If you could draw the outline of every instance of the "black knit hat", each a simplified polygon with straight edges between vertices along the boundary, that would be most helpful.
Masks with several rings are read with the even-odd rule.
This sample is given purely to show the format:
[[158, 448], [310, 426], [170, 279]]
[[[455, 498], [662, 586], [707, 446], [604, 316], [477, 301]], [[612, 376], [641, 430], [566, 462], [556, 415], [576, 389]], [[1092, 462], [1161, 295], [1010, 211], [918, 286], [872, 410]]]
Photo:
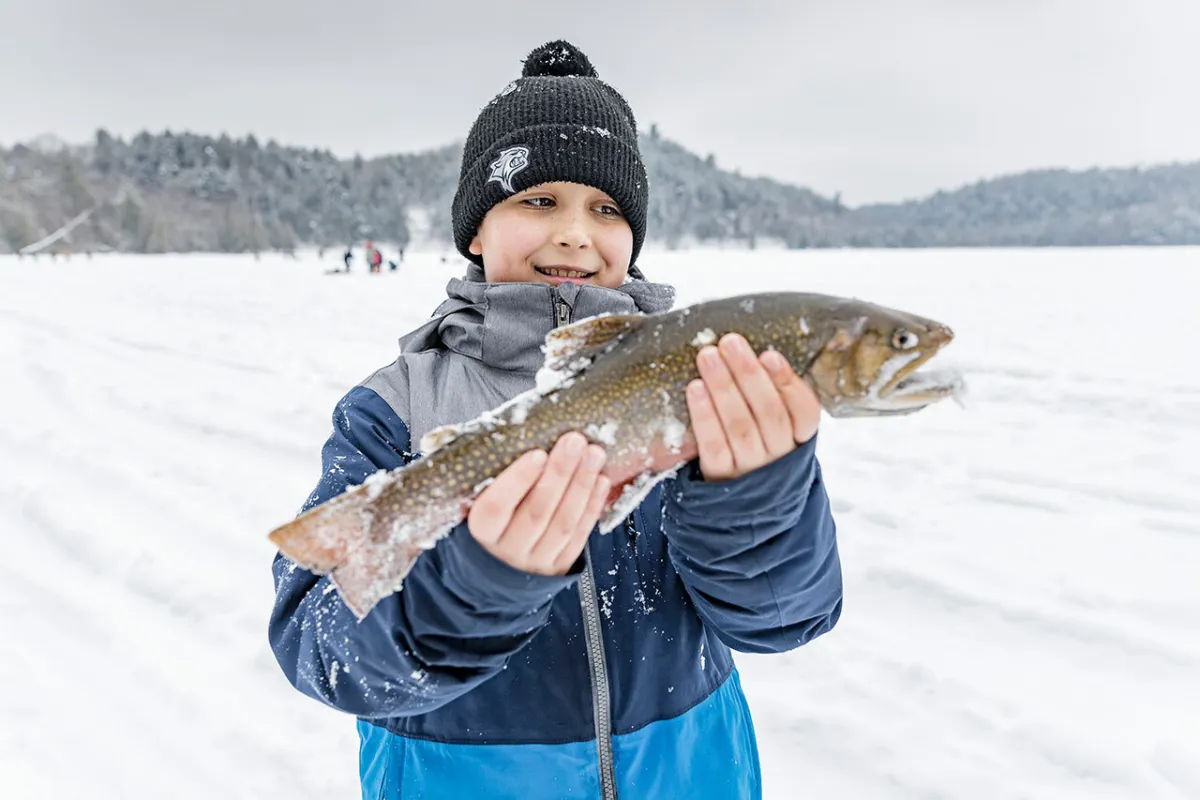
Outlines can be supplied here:
[[632, 269], [645, 237], [648, 184], [637, 141], [636, 121], [629, 106], [618, 92], [600, 80], [587, 57], [572, 44], [559, 40], [537, 47], [525, 60], [522, 77], [510, 83], [480, 112], [465, 142], [460, 177], [451, 212], [457, 251], [480, 266], [482, 258], [468, 250], [487, 211], [513, 194], [548, 181], [577, 182], [603, 190], [615, 201], [633, 232]]

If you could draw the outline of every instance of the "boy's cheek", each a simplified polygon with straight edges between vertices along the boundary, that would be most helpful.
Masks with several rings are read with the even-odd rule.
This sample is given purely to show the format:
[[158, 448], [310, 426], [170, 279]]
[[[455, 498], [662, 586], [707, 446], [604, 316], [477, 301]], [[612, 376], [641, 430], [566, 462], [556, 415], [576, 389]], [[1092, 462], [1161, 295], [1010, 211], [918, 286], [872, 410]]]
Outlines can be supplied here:
[[527, 226], [514, 221], [501, 231], [491, 231], [489, 235], [481, 236], [482, 251], [481, 256], [484, 263], [485, 276], [489, 282], [527, 281], [532, 279], [529, 274], [530, 270], [528, 265], [545, 239]]

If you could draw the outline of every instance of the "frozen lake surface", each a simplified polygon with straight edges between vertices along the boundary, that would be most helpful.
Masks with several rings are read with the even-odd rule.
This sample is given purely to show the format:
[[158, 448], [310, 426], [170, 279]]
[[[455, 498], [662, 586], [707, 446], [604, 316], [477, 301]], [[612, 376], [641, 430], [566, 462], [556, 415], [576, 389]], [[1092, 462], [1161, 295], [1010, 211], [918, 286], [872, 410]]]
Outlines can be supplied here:
[[[937, 361], [965, 368], [970, 386], [966, 411], [946, 403], [909, 418], [823, 421], [820, 455], [838, 523], [846, 587], [844, 615], [834, 632], [791, 654], [737, 658], [755, 717], [769, 798], [1200, 798], [1200, 251], [1193, 249], [647, 253], [641, 266], [652, 278], [677, 284], [682, 304], [722, 295], [786, 288], [854, 295], [945, 321], [959, 336]], [[0, 793], [11, 798], [274, 798], [358, 796], [355, 722], [304, 697], [287, 685], [267, 646], [266, 622], [272, 599], [268, 530], [292, 517], [316, 481], [334, 404], [353, 384], [395, 357], [396, 339], [428, 316], [463, 262], [417, 253], [395, 274], [324, 276], [340, 254], [329, 252], [326, 262], [226, 256], [111, 256], [55, 262], [0, 256], [0, 530], [7, 557], [0, 564]]]

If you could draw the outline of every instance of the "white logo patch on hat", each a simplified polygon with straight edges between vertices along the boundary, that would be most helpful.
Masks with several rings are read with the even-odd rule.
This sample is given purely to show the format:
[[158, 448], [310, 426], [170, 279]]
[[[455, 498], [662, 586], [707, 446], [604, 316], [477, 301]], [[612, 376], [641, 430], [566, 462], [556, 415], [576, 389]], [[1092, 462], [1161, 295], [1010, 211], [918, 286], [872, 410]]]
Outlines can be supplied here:
[[491, 172], [485, 183], [496, 181], [510, 194], [515, 193], [511, 181], [513, 177], [529, 165], [529, 149], [525, 146], [515, 146], [506, 149], [500, 153], [498, 158], [489, 165]]

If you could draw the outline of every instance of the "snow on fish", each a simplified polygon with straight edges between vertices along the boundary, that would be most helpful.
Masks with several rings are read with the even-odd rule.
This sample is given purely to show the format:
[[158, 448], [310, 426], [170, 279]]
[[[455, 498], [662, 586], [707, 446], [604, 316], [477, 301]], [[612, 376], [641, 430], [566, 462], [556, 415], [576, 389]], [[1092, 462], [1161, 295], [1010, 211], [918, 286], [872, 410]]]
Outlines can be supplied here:
[[938, 322], [859, 300], [807, 293], [780, 292], [719, 299], [656, 315], [600, 315], [554, 330], [545, 338], [545, 362], [533, 389], [467, 423], [432, 430], [421, 441], [422, 458], [392, 472], [383, 471], [271, 532], [270, 539], [295, 563], [318, 574], [329, 574], [347, 606], [361, 619], [383, 598], [396, 591], [423, 550], [431, 548], [465, 517], [477, 495], [505, 468], [530, 449], [550, 449], [562, 434], [576, 430], [608, 451], [605, 473], [613, 487], [598, 528], [609, 532], [657, 485], [698, 454], [685, 399], [686, 384], [699, 376], [695, 361], [698, 349], [733, 331], [744, 336], [756, 352], [776, 349], [814, 390], [826, 412], [835, 417], [884, 416], [912, 413], [965, 389], [958, 372], [919, 369], [954, 338], [951, 329]]

